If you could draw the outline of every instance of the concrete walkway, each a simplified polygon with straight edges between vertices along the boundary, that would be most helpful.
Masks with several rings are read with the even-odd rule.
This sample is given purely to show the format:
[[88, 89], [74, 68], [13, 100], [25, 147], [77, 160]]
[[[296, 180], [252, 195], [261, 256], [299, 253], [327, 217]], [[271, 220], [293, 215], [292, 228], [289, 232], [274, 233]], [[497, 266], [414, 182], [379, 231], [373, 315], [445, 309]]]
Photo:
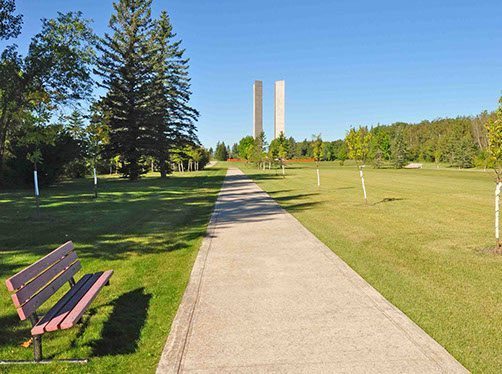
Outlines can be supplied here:
[[293, 372], [310, 373], [454, 373], [467, 371], [449, 353], [384, 298], [272, 199], [238, 170], [230, 168], [219, 196], [208, 230], [208, 236], [204, 241], [192, 272], [190, 281], [175, 319], [158, 368], [158, 373], [196, 372], [205, 373], [289, 373]]

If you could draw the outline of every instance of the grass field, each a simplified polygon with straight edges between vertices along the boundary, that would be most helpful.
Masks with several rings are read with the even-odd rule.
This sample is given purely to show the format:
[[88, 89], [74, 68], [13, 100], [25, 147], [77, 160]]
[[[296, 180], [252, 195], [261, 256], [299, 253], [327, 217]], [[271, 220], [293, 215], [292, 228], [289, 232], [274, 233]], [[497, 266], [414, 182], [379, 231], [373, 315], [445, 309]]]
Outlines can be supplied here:
[[225, 173], [225, 169], [217, 167], [206, 171], [173, 176], [164, 181], [152, 176], [133, 183], [112, 176], [101, 179], [99, 199], [93, 200], [90, 180], [70, 182], [42, 190], [42, 206], [40, 218], [36, 219], [31, 191], [0, 191], [0, 360], [32, 359], [32, 348], [21, 348], [21, 343], [30, 337], [30, 325], [28, 321], [20, 322], [4, 284], [4, 280], [67, 240], [73, 240], [83, 265], [82, 273], [111, 269], [115, 271], [110, 287], [105, 287], [94, 302], [82, 325], [73, 329], [43, 335], [44, 358], [90, 358], [88, 365], [53, 364], [49, 366], [0, 366], [0, 371], [31, 372], [58, 372], [67, 371], [101, 373], [119, 372], [140, 373], [154, 372], [187, 281]]
[[285, 179], [274, 170], [261, 171], [250, 165], [236, 164], [328, 246], [379, 291], [440, 343], [472, 372], [502, 373], [502, 256], [490, 253], [485, 249], [494, 245], [493, 220], [493, 175], [481, 171], [364, 169], [369, 202], [365, 206], [357, 168], [348, 166], [341, 167], [332, 163], [323, 163], [321, 167], [321, 188], [317, 187], [315, 167], [311, 164], [292, 164], [287, 167]]

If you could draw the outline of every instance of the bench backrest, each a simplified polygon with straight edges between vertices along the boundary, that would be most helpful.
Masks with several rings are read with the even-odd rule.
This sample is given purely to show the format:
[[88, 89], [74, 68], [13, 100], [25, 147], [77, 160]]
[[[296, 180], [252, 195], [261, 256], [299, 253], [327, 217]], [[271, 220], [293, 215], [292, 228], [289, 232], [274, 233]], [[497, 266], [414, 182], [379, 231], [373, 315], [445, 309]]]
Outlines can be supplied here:
[[67, 282], [80, 270], [81, 266], [76, 253], [73, 251], [74, 247], [72, 242], [68, 241], [33, 264], [6, 280], [6, 286], [9, 291], [14, 292], [11, 296], [19, 316], [21, 320], [25, 320], [31, 315], [60, 288]]

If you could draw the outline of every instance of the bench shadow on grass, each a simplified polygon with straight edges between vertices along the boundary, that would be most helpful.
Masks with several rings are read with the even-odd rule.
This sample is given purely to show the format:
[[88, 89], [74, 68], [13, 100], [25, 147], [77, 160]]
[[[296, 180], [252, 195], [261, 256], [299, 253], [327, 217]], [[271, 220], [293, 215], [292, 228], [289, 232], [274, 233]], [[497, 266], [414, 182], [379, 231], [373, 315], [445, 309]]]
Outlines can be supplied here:
[[[30, 336], [30, 330], [29, 323], [20, 322], [19, 316], [14, 313], [0, 317], [0, 324], [1, 328], [0, 337], [0, 346], [9, 345], [13, 345], [19, 346], [22, 342], [27, 340]], [[0, 359], [4, 359], [1, 356]]]
[[[76, 244], [76, 252], [83, 262], [82, 274], [107, 267], [114, 268], [114, 264], [108, 261], [126, 261], [130, 256], [152, 255], [181, 250], [192, 246], [195, 240], [204, 236], [209, 218], [223, 175], [203, 175], [171, 178], [165, 180], [150, 178], [134, 182], [119, 180], [106, 180], [102, 182], [99, 199], [93, 199], [86, 180], [62, 185], [46, 190], [42, 200], [41, 219], [35, 222], [31, 217], [34, 208], [32, 199], [18, 192], [14, 193], [17, 199], [10, 198], [10, 193], [0, 193], [4, 202], [0, 204], [0, 283], [25, 267], [51, 251], [66, 240], [73, 240]], [[95, 355], [121, 354], [134, 352], [145, 320], [151, 296], [138, 289], [124, 294], [112, 303], [114, 311], [104, 328], [102, 339], [94, 343], [93, 350]], [[10, 347], [20, 358], [31, 356], [31, 351], [18, 346], [30, 336], [29, 323], [20, 321], [4, 286], [0, 284], [0, 350]], [[85, 330], [86, 324], [85, 318], [79, 330]], [[89, 267], [89, 259], [96, 268]]]
[[92, 349], [92, 356], [97, 357], [113, 355], [121, 355], [134, 353], [137, 349], [143, 327], [147, 317], [151, 294], [145, 294], [144, 288], [138, 288], [121, 295], [111, 303], [113, 307], [112, 313], [106, 321], [103, 328], [100, 339], [91, 343]]

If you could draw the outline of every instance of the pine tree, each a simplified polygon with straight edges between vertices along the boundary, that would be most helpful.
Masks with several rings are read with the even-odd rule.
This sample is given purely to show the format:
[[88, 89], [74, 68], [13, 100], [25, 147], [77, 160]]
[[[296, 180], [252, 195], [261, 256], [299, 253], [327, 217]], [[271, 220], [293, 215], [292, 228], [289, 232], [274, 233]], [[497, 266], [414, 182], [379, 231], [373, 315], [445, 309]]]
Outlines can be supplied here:
[[167, 13], [163, 11], [155, 23], [154, 32], [154, 38], [156, 49], [154, 72], [154, 81], [152, 86], [153, 100], [153, 121], [155, 129], [152, 138], [152, 146], [153, 154], [159, 161], [161, 176], [165, 177], [168, 171], [167, 167], [170, 150], [181, 147], [198, 145], [199, 142], [195, 133], [195, 123], [198, 119], [199, 113], [189, 105], [191, 93], [190, 88], [190, 80], [188, 72], [189, 64], [189, 59], [184, 57], [185, 50], [181, 48], [181, 40], [175, 40], [176, 36]]
[[398, 129], [391, 145], [391, 152], [394, 165], [397, 169], [403, 168], [405, 166], [407, 155], [407, 147], [402, 129]]
[[219, 141], [216, 146], [216, 148], [214, 156], [216, 160], [221, 161], [225, 161], [228, 159], [228, 155], [226, 146], [224, 142], [220, 143]]
[[113, 4], [115, 12], [110, 19], [109, 26], [113, 31], [113, 35], [106, 34], [98, 48], [102, 52], [96, 73], [104, 78], [100, 85], [108, 90], [103, 102], [110, 115], [109, 122], [109, 142], [105, 151], [110, 158], [120, 154], [122, 161], [121, 173], [133, 180], [138, 179], [141, 174], [147, 171], [141, 164], [142, 157], [149, 152], [148, 141], [151, 134], [151, 100], [152, 74], [154, 62], [155, 50], [153, 40], [153, 23], [151, 19], [151, 0], [120, 0]]

